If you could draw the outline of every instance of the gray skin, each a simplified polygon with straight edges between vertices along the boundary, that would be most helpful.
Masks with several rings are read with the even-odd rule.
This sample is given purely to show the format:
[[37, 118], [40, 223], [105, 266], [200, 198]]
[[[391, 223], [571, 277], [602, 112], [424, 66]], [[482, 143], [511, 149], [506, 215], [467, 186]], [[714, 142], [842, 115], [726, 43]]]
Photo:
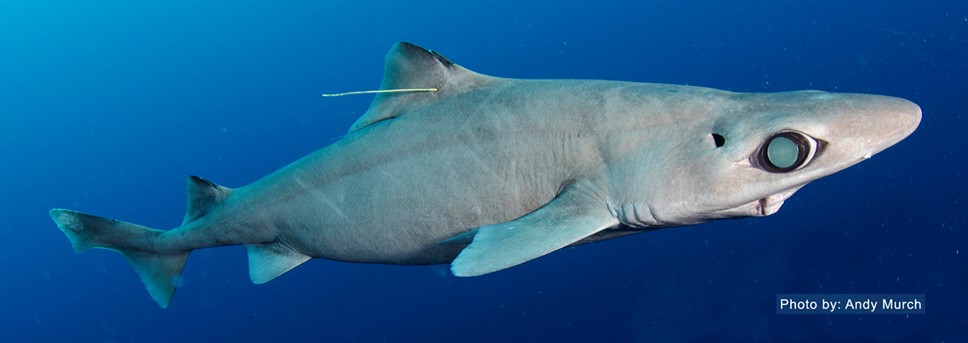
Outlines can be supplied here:
[[[401, 42], [388, 55], [383, 89], [437, 87], [438, 92], [381, 94], [345, 137], [247, 186], [232, 190], [193, 177], [189, 181], [189, 208], [184, 225], [164, 232], [60, 209], [50, 213], [80, 251], [92, 247], [115, 249], [127, 255], [159, 304], [166, 307], [188, 251], [199, 248], [243, 244], [249, 247], [252, 280], [262, 284], [313, 257], [355, 262], [401, 264], [451, 264], [456, 276], [480, 275], [522, 263], [562, 247], [664, 227], [694, 224], [722, 218], [773, 215], [784, 201], [804, 184], [863, 161], [912, 134], [921, 119], [920, 107], [908, 101], [885, 96], [804, 91], [767, 94], [737, 93], [699, 87], [592, 80], [521, 80], [490, 77], [471, 72], [432, 52]], [[798, 132], [817, 141], [814, 157], [795, 171], [777, 172], [766, 169], [758, 154], [769, 137], [779, 132]], [[101, 230], [133, 232], [125, 238], [105, 238], [97, 226], [118, 225], [125, 228]], [[725, 138], [718, 148], [712, 134]]]

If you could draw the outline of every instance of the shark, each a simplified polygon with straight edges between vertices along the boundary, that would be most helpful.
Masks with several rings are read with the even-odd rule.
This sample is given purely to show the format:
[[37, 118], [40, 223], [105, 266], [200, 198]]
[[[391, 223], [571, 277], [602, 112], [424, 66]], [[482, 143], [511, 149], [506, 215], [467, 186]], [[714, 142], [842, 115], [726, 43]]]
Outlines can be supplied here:
[[797, 91], [774, 93], [742, 93], [692, 86], [597, 80], [534, 80], [493, 77], [471, 71], [430, 50], [405, 42], [395, 44], [386, 56], [383, 82], [369, 108], [340, 139], [246, 186], [232, 189], [195, 176], [188, 177], [187, 211], [181, 225], [167, 231], [64, 209], [50, 209], [50, 216], [78, 253], [95, 247], [120, 252], [137, 273], [153, 299], [163, 308], [169, 305], [190, 252], [199, 248], [245, 245], [251, 280], [258, 285], [269, 281], [313, 258], [352, 262], [409, 265], [449, 264], [455, 276], [478, 276], [516, 266], [562, 248], [669, 227], [684, 226], [727, 218], [768, 216], [777, 212], [785, 200], [806, 184], [870, 158], [913, 133], [921, 119], [921, 108], [908, 100], [879, 95]]

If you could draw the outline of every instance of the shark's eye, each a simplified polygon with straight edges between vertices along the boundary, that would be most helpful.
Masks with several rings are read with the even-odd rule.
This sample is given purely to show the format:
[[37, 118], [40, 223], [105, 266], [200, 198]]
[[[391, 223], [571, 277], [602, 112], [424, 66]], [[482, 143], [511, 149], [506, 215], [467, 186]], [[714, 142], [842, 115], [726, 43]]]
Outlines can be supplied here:
[[756, 158], [758, 164], [765, 170], [770, 172], [779, 173], [787, 172], [799, 169], [809, 163], [811, 159], [815, 156], [818, 144], [816, 140], [802, 133], [789, 131], [783, 131], [775, 134], [769, 137], [760, 148]]

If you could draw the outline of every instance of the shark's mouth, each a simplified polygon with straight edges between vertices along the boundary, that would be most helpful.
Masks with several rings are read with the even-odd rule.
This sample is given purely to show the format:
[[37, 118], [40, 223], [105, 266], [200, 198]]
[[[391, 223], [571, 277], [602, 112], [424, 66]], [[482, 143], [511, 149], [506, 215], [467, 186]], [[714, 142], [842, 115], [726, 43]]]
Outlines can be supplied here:
[[771, 195], [771, 196], [758, 200], [755, 207], [758, 216], [766, 216], [771, 215], [778, 212], [783, 203], [783, 200], [775, 200], [776, 195]]
[[741, 205], [712, 212], [715, 214], [709, 218], [719, 218], [756, 217], [769, 216], [779, 211], [785, 200], [791, 196], [804, 185], [800, 185], [780, 192], [746, 202]]
[[754, 214], [760, 216], [769, 216], [779, 211], [785, 200], [794, 194], [801, 186], [797, 186], [797, 187], [789, 189], [785, 191], [767, 196], [754, 202]]

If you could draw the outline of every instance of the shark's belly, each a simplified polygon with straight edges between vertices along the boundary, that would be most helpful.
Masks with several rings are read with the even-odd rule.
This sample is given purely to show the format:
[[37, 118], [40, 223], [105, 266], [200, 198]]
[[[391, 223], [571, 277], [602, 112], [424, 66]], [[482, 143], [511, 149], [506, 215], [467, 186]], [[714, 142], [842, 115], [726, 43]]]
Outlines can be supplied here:
[[465, 245], [437, 243], [477, 227], [509, 221], [531, 212], [555, 197], [562, 184], [568, 181], [561, 163], [535, 158], [535, 152], [550, 149], [531, 138], [474, 141], [457, 138], [446, 142], [402, 139], [378, 145], [389, 148], [366, 150], [354, 144], [339, 145], [281, 173], [275, 177], [280, 184], [265, 197], [273, 199], [273, 225], [278, 228], [280, 237], [299, 251], [310, 256], [344, 261], [404, 264], [425, 264], [450, 263]]
[[461, 245], [436, 244], [440, 241], [477, 227], [511, 220], [530, 212], [553, 198], [555, 190], [538, 184], [522, 185], [522, 180], [509, 180], [507, 171], [485, 167], [481, 161], [466, 155], [447, 156], [445, 164], [432, 163], [431, 158], [443, 163], [442, 157], [432, 158], [427, 156], [392, 162], [365, 172], [343, 177], [340, 181], [305, 193], [301, 199], [295, 199], [309, 216], [297, 217], [287, 221], [293, 241], [308, 255], [338, 260], [363, 262], [414, 264], [448, 263], [460, 252]]

